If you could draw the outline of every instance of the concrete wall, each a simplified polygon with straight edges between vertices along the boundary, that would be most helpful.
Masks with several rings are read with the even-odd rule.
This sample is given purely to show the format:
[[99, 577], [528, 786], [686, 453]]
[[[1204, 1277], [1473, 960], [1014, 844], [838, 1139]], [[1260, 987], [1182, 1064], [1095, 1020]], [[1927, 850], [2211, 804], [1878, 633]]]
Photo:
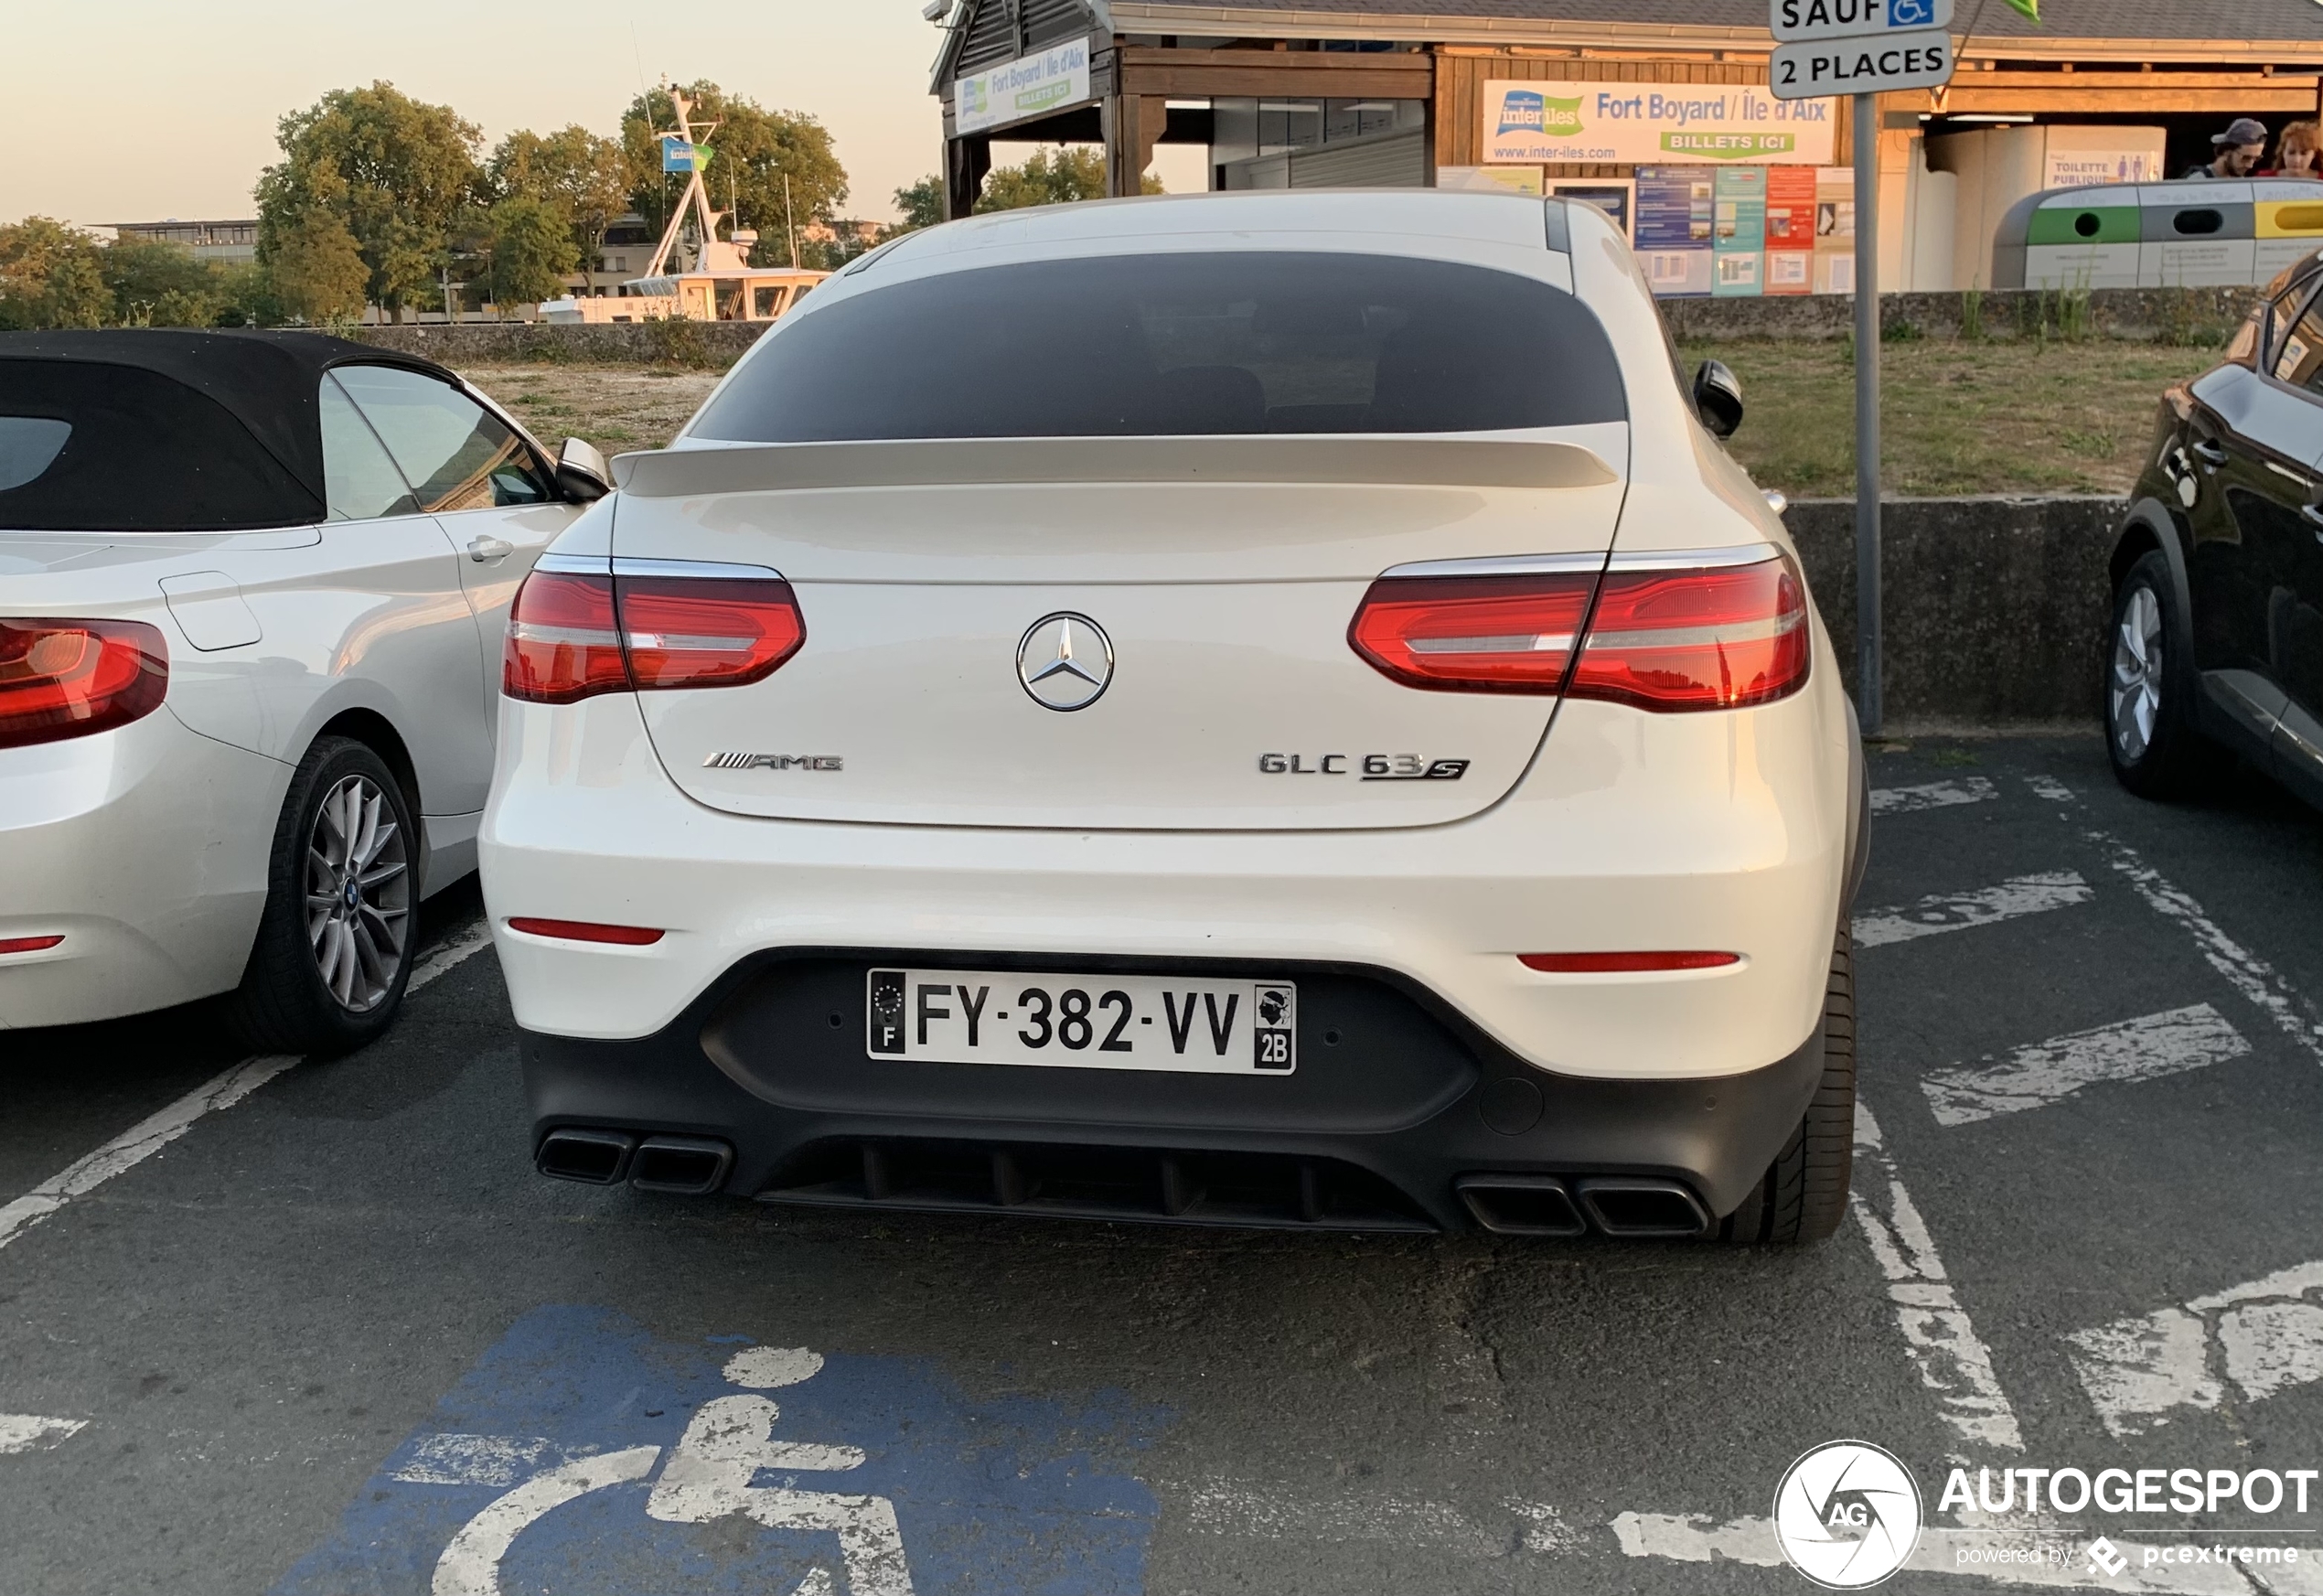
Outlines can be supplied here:
[[[674, 364], [721, 369], [737, 358], [769, 324], [664, 321], [586, 326], [511, 322], [358, 327], [355, 338], [458, 364], [483, 361]], [[2035, 337], [2045, 324], [2053, 338], [2070, 332], [2104, 338], [2202, 345], [2221, 343], [2255, 301], [2255, 288], [2100, 289], [2087, 295], [2085, 306], [2050, 292], [2018, 290], [1986, 293], [1980, 302], [1983, 334], [1995, 338]], [[1795, 295], [1754, 298], [1663, 300], [1661, 306], [1675, 337], [1686, 345], [1762, 338], [1837, 339], [1852, 330], [1853, 299], [1845, 295]], [[1883, 295], [1882, 316], [1889, 336], [1950, 338], [1961, 336], [1969, 296], [1949, 293]]]
[[455, 368], [475, 362], [664, 364], [722, 369], [733, 363], [770, 324], [665, 319], [636, 323], [594, 325], [507, 322], [479, 322], [358, 327], [347, 335], [362, 342], [428, 357]]
[[[2096, 722], [2104, 646], [2112, 612], [2106, 565], [2127, 502], [2111, 498], [1991, 498], [1889, 500], [1883, 507], [1882, 570], [1885, 712], [1889, 729]], [[1851, 689], [1855, 677], [1856, 616], [1854, 502], [1828, 499], [1793, 501], [1785, 517]]]
[[[1881, 295], [1882, 325], [1888, 337], [1958, 337], [1974, 305], [1985, 337], [2002, 339], [2039, 337], [2044, 326], [2051, 338], [2071, 335], [2125, 340], [2215, 346], [2223, 342], [2256, 302], [2260, 290], [2253, 286], [2151, 289], [2096, 289], [2073, 299], [2050, 290], [1998, 290], [1973, 295], [1957, 293], [1900, 293]], [[1854, 301], [1851, 295], [1788, 295], [1722, 299], [1664, 299], [1659, 304], [1674, 335], [1681, 343], [1712, 343], [1729, 338], [1837, 339], [1853, 331]]]

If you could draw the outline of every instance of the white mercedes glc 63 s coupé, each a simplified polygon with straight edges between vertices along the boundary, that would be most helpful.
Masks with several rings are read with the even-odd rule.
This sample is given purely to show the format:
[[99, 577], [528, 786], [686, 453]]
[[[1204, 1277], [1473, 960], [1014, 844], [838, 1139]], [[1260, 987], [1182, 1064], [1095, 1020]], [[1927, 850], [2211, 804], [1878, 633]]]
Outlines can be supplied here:
[[502, 642], [509, 604], [536, 556], [605, 488], [603, 460], [576, 441], [554, 462], [505, 413], [435, 363], [319, 335], [119, 330], [0, 335], [0, 1029], [91, 1022], [230, 993], [229, 1014], [252, 1044], [274, 1052], [345, 1052], [391, 1023], [412, 965], [421, 898], [468, 873], [491, 777]]
[[799, 1203], [1338, 1228], [1810, 1240], [1836, 1226], [1848, 1185], [1854, 1073], [1847, 909], [1865, 849], [1865, 791], [1852, 710], [1782, 521], [1714, 436], [1740, 420], [1740, 391], [1714, 364], [1688, 389], [1624, 240], [1590, 207], [1506, 196], [1332, 191], [1128, 200], [984, 216], [909, 235], [841, 272], [746, 354], [668, 450], [617, 459], [617, 487], [560, 539], [519, 593], [508, 637], [498, 772], [479, 841], [486, 896], [519, 1028], [538, 1167], [551, 1176]]

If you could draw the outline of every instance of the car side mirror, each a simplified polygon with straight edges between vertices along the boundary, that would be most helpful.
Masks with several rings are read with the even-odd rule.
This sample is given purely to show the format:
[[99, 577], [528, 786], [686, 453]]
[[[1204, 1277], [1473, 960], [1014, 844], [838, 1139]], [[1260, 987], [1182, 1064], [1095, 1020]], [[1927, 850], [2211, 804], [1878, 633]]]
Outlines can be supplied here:
[[1721, 438], [1729, 437], [1738, 430], [1744, 413], [1741, 386], [1732, 370], [1720, 361], [1713, 359], [1704, 361], [1695, 375], [1692, 398], [1698, 416], [1709, 432]]
[[583, 439], [568, 437], [560, 447], [556, 469], [557, 486], [568, 502], [587, 503], [601, 498], [612, 491], [613, 484], [609, 466], [599, 450]]

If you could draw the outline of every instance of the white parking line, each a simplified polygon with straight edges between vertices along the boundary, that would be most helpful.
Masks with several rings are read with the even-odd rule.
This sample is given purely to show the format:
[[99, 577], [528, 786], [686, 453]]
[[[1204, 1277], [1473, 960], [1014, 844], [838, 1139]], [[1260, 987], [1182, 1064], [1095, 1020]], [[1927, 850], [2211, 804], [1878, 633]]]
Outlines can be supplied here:
[[0, 1455], [25, 1453], [54, 1448], [87, 1426], [87, 1420], [47, 1417], [33, 1415], [0, 1413]]
[[2079, 873], [2068, 871], [2025, 875], [1973, 892], [1925, 896], [1915, 904], [1867, 912], [1854, 920], [1853, 939], [1857, 949], [1897, 943], [2087, 903], [2093, 894]]
[[1351, 1541], [1380, 1542], [1491, 1559], [1505, 1557], [1516, 1544], [1536, 1554], [1584, 1550], [1588, 1531], [1566, 1520], [1556, 1507], [1513, 1498], [1499, 1505], [1505, 1517], [1484, 1523], [1455, 1505], [1379, 1494], [1322, 1500], [1306, 1493], [1214, 1478], [1186, 1490], [1183, 1508], [1185, 1526], [1194, 1533], [1270, 1540], [1303, 1540], [1337, 1544]]
[[2124, 876], [2155, 911], [2183, 925], [2211, 965], [2287, 1034], [2319, 1059], [2323, 1059], [2323, 1029], [2311, 1008], [2269, 964], [2225, 935], [2188, 894], [2171, 884], [2129, 847], [2106, 832], [2091, 830], [2085, 836], [2106, 850], [2110, 866]]
[[2139, 1081], [2188, 1072], [2247, 1055], [2251, 1046], [2212, 1006], [2202, 1003], [2074, 1033], [2014, 1049], [2001, 1062], [1933, 1071], [1921, 1082], [1939, 1124], [1963, 1125], [2055, 1102], [2097, 1083]]
[[[0, 1249], [74, 1201], [160, 1151], [184, 1134], [198, 1119], [238, 1103], [260, 1087], [301, 1061], [296, 1055], [265, 1055], [244, 1060], [145, 1119], [23, 1195], [0, 1207]], [[480, 923], [459, 933], [416, 963], [406, 991], [419, 990], [489, 943], [488, 927]]]
[[1870, 808], [1875, 815], [1898, 814], [1920, 810], [1979, 803], [1997, 797], [1995, 784], [1986, 777], [1969, 777], [1957, 781], [1945, 781], [1906, 787], [1872, 789], [1869, 794]]
[[1925, 1387], [1936, 1395], [1940, 1415], [1963, 1441], [1977, 1446], [2019, 1451], [2024, 1445], [2018, 1419], [1997, 1379], [1991, 1355], [1960, 1305], [1924, 1222], [1901, 1183], [1870, 1109], [1858, 1099], [1856, 1113], [1855, 1151], [1859, 1163], [1849, 1201], [1886, 1279], [1899, 1325]]
[[[2144, 1543], [2114, 1539], [2113, 1545], [2130, 1563], [2119, 1576], [2107, 1576], [2093, 1567], [2078, 1545], [2063, 1562], [2023, 1563], [1976, 1560], [1979, 1553], [2022, 1549], [2037, 1539], [2051, 1547], [2071, 1541], [2052, 1529], [2037, 1537], [2030, 1531], [1928, 1526], [1904, 1569], [2035, 1588], [2180, 1592], [2194, 1596], [2250, 1596], [2253, 1589], [2229, 1564], [2146, 1566]], [[1746, 1516], [1718, 1525], [1706, 1516], [1631, 1513], [1617, 1516], [1611, 1526], [1625, 1555], [1691, 1562], [1727, 1561], [1759, 1567], [1780, 1567], [1783, 1561], [1771, 1519]], [[2307, 1589], [2270, 1584], [2267, 1589]]]
[[2127, 1318], [2068, 1335], [2069, 1357], [2106, 1429], [2117, 1437], [2141, 1433], [2164, 1423], [2178, 1409], [2211, 1410], [2220, 1406], [2230, 1385], [2245, 1400], [2257, 1400], [2291, 1387], [2323, 1381], [2323, 1261], [2297, 1266], [2142, 1317]]

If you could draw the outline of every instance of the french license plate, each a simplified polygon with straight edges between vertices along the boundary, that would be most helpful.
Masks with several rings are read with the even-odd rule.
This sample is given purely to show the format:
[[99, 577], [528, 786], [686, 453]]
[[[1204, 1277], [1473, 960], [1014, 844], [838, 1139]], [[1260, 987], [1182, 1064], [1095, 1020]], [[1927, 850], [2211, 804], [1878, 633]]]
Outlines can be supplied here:
[[868, 972], [866, 1046], [871, 1056], [933, 1062], [1211, 1073], [1289, 1075], [1295, 1071], [1296, 989], [1288, 981], [1198, 980], [1160, 977], [886, 969]]

